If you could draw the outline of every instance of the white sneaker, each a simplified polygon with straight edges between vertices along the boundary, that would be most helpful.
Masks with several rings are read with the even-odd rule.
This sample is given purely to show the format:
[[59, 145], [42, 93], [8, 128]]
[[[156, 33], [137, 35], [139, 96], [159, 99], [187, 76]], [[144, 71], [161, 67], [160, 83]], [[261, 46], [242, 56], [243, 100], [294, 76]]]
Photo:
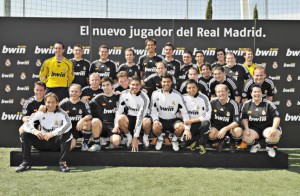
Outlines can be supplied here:
[[127, 148], [131, 148], [130, 147], [132, 143], [132, 136], [130, 135], [127, 136], [127, 140], [126, 144]]
[[103, 146], [107, 145], [107, 143], [106, 138], [102, 137], [100, 137], [100, 144]]
[[88, 150], [90, 152], [96, 152], [101, 150], [101, 145], [97, 144], [93, 144]]
[[115, 148], [113, 144], [110, 143], [108, 149], [114, 149]]
[[127, 138], [125, 137], [124, 136], [121, 142], [121, 145], [125, 145], [127, 142]]
[[257, 153], [257, 152], [261, 147], [261, 145], [259, 143], [255, 145], [252, 145], [251, 150], [250, 148], [250, 153]]
[[266, 147], [266, 150], [269, 156], [273, 158], [274, 157], [276, 156], [276, 151], [271, 147]]
[[143, 138], [143, 142], [144, 148], [148, 148], [149, 146], [149, 140], [148, 136], [145, 136], [144, 134]]
[[173, 141], [172, 142], [171, 141], [172, 145], [174, 151], [179, 151], [179, 145], [178, 141]]
[[156, 145], [155, 148], [157, 150], [161, 150], [163, 142], [163, 140], [157, 139]]

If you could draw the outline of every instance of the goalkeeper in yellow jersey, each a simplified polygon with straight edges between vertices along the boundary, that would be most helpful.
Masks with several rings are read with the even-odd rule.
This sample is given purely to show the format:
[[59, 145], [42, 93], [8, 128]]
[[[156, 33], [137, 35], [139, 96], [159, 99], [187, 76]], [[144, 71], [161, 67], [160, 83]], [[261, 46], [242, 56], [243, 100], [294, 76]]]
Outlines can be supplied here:
[[40, 80], [46, 84], [47, 89], [46, 93], [52, 92], [56, 94], [59, 98], [59, 100], [61, 100], [66, 97], [68, 97], [68, 88], [74, 79], [74, 71], [72, 62], [63, 56], [63, 54], [65, 50], [63, 43], [57, 41], [54, 45], [54, 50], [55, 56], [51, 58], [45, 60], [43, 64], [39, 73], [39, 76]]

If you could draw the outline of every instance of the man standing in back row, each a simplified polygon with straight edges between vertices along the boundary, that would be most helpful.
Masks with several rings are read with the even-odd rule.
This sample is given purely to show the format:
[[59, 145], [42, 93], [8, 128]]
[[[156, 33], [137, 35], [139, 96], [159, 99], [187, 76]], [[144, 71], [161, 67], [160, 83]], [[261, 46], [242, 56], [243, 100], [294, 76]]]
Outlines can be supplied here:
[[45, 60], [43, 64], [39, 73], [40, 82], [41, 81], [45, 83], [47, 88], [46, 93], [52, 92], [56, 94], [61, 101], [63, 98], [68, 97], [68, 88], [73, 81], [74, 79], [74, 71], [72, 62], [63, 56], [65, 49], [64, 45], [60, 42], [56, 42], [54, 45], [54, 50], [55, 56], [51, 58]]
[[140, 57], [138, 63], [140, 67], [141, 71], [141, 76], [142, 80], [150, 75], [154, 73], [156, 73], [156, 65], [155, 67], [156, 62], [162, 61], [163, 57], [156, 54], [155, 50], [156, 48], [156, 40], [151, 38], [147, 38], [145, 42], [145, 47], [147, 51], [147, 55], [144, 55]]

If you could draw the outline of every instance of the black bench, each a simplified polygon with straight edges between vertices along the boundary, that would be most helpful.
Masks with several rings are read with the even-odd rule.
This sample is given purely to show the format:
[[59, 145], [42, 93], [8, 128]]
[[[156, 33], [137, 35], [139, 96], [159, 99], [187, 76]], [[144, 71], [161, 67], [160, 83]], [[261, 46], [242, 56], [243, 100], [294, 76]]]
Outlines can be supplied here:
[[[162, 151], [157, 151], [153, 150], [147, 151], [141, 150], [140, 152], [134, 153], [126, 149], [118, 149], [108, 150], [106, 149], [97, 153], [76, 151], [70, 152], [68, 159], [68, 166], [114, 166], [137, 167], [195, 167], [214, 168], [218, 167], [227, 168], [275, 168], [284, 169], [288, 168], [288, 155], [278, 150], [275, 158], [269, 157], [265, 151], [260, 151], [255, 154], [250, 154], [249, 151], [238, 151], [234, 154], [229, 153], [229, 151], [226, 151], [219, 153], [214, 150], [208, 150], [205, 155], [201, 155], [196, 152], [191, 152], [188, 150], [183, 149], [178, 152], [174, 152], [171, 150], [165, 149]], [[32, 166], [58, 166], [58, 160], [59, 152], [44, 152], [32, 151]], [[20, 150], [16, 150], [10, 152], [10, 166], [18, 166], [22, 161], [22, 154]]]

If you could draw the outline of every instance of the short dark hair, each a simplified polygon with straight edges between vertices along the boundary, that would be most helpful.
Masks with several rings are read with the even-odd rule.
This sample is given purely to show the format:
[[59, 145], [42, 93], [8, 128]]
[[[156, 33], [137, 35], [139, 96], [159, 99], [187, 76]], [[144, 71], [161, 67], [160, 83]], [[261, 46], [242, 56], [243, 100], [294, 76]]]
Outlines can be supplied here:
[[157, 61], [155, 64], [156, 68], [158, 63], [162, 63], [166, 69], [167, 67], [167, 65], [162, 61]]
[[130, 78], [130, 83], [133, 81], [138, 81], [141, 85], [141, 79], [137, 76], [135, 75]]
[[167, 73], [165, 73], [162, 77], [162, 79], [167, 78], [171, 80], [173, 83], [173, 80], [172, 75], [171, 75]]
[[80, 44], [76, 44], [73, 46], [73, 50], [75, 47], [78, 47], [82, 49], [83, 49], [83, 46]]
[[190, 71], [193, 70], [197, 72], [197, 74], [199, 74], [198, 70], [194, 67], [190, 67], [192, 68], [189, 68], [187, 73], [189, 74]]
[[109, 47], [107, 45], [103, 44], [99, 47], [99, 51], [101, 48], [104, 48], [108, 50], [109, 50]]
[[213, 71], [218, 70], [223, 71], [221, 72], [225, 72], [224, 67], [218, 64], [215, 66], [214, 65]]
[[61, 45], [64, 50], [65, 48], [65, 47], [63, 43], [58, 41], [56, 42], [55, 42], [53, 46], [56, 44], [57, 44]]
[[187, 50], [185, 50], [183, 54], [190, 54], [191, 57], [193, 57], [192, 52]]
[[127, 52], [125, 51], [130, 51], [134, 54], [132, 55], [135, 56], [135, 52], [133, 48], [128, 48], [124, 51]]
[[147, 46], [147, 43], [151, 41], [152, 42], [153, 42], [155, 46], [156, 44], [156, 40], [153, 38], [147, 38], [145, 41], [145, 46]]
[[101, 81], [101, 83], [108, 82], [112, 84], [110, 85], [114, 85], [114, 81], [109, 77], [105, 76], [107, 77], [103, 77]]
[[204, 64], [200, 66], [201, 72], [203, 68], [204, 67], [208, 67], [211, 71], [211, 65], [207, 62], [204, 63]]
[[197, 87], [198, 89], [198, 85], [197, 82], [193, 79], [188, 79], [186, 83], [186, 87], [187, 89], [187, 85], [190, 84], [195, 84]]
[[260, 88], [262, 91], [262, 89], [261, 85], [255, 83], [251, 85], [250, 88], [250, 93], [252, 93], [254, 87], [255, 88]]
[[195, 58], [198, 53], [199, 53], [203, 55], [204, 56], [205, 56], [203, 51], [201, 50], [197, 50], [195, 53]]
[[168, 42], [164, 45], [164, 49], [166, 46], [170, 46], [172, 49], [173, 50], [174, 50], [174, 46], [170, 43], [172, 42]]
[[225, 53], [226, 54], [224, 49], [218, 48], [217, 50], [216, 48], [215, 54], [215, 58], [217, 58], [217, 53], [219, 52], [223, 52], [223, 53], [225, 57]]
[[45, 90], [46, 88], [46, 84], [40, 81], [38, 81], [34, 83], [34, 88], [36, 86], [40, 86], [44, 88]]

